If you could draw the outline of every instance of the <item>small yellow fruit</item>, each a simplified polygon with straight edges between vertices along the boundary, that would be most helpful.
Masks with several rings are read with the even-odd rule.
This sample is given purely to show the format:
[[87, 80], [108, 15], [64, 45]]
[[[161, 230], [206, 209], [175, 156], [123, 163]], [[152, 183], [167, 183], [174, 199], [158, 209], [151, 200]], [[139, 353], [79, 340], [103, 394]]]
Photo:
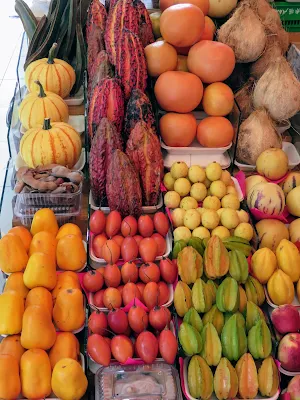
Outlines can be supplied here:
[[229, 231], [226, 227], [222, 226], [219, 226], [212, 230], [211, 234], [212, 236], [215, 235], [219, 237], [221, 239], [226, 238], [231, 236]]
[[216, 211], [211, 209], [209, 209], [205, 211], [202, 216], [202, 224], [205, 228], [209, 229], [213, 229], [217, 227], [220, 219]]
[[249, 241], [252, 239], [254, 232], [252, 226], [248, 223], [242, 222], [244, 223], [240, 223], [235, 229], [234, 232], [234, 236], [237, 236]]
[[206, 177], [204, 181], [205, 182], [203, 182], [207, 189], [210, 187], [211, 183], [211, 181]]
[[251, 267], [254, 275], [258, 280], [262, 284], [266, 284], [276, 269], [277, 267], [277, 261], [276, 257], [274, 253], [271, 249], [265, 247], [258, 250], [254, 253], [251, 259]]
[[235, 210], [239, 210], [240, 208], [240, 202], [237, 196], [232, 194], [227, 194], [222, 198], [221, 203], [223, 208], [230, 208]]
[[215, 162], [211, 163], [206, 167], [206, 174], [207, 178], [211, 181], [215, 181], [220, 179], [222, 175], [222, 169], [219, 163]]
[[241, 223], [243, 222], [248, 223], [250, 218], [249, 219], [249, 214], [244, 210], [237, 210], [237, 212], [239, 219]]
[[217, 210], [216, 209], [218, 216], [219, 214], [220, 219], [221, 217], [221, 215], [224, 209], [225, 208], [221, 208]]
[[226, 190], [226, 194], [232, 194], [238, 197], [238, 194], [236, 189], [234, 188], [236, 187], [231, 186], [227, 186]]
[[204, 227], [198, 227], [192, 231], [192, 237], [197, 237], [201, 239], [208, 238], [210, 238], [210, 233], [208, 229]]
[[191, 187], [191, 185], [188, 179], [186, 178], [180, 178], [176, 180], [174, 184], [174, 190], [182, 197], [186, 196], [189, 194]]
[[221, 203], [217, 196], [208, 196], [204, 199], [203, 204], [203, 208], [215, 210], [215, 211], [221, 208]]
[[172, 176], [170, 172], [169, 172], [164, 175], [164, 179], [163, 181], [164, 185], [168, 191], [170, 191], [174, 190], [174, 186], [175, 180]]
[[197, 209], [189, 209], [191, 210], [187, 210], [184, 217], [184, 226], [185, 226], [191, 230], [193, 230], [199, 226], [201, 221], [201, 217], [199, 213], [195, 210]]
[[236, 228], [239, 224], [239, 218], [237, 214], [236, 210], [230, 209], [231, 208], [227, 208], [223, 210], [223, 211], [220, 218], [221, 220], [221, 224], [227, 228], [227, 229], [231, 229]]
[[296, 219], [290, 223], [289, 227], [289, 231], [290, 239], [292, 243], [297, 243], [295, 242], [300, 241], [300, 218], [298, 218]]
[[245, 182], [246, 186], [246, 196], [248, 195], [250, 191], [253, 187], [255, 185], [259, 183], [267, 182], [267, 181], [263, 176], [257, 175], [252, 175], [248, 177], [247, 177]]
[[171, 209], [175, 209], [175, 208], [179, 207], [180, 201], [180, 196], [177, 192], [173, 191], [170, 191], [166, 193], [164, 197], [164, 202], [165, 206]]
[[197, 165], [194, 165], [190, 167], [188, 171], [188, 176], [189, 180], [193, 183], [202, 182], [204, 182], [206, 177], [205, 170], [201, 167]]
[[186, 212], [184, 209], [180, 208], [175, 208], [171, 213], [172, 223], [175, 228], [182, 226], [184, 226], [184, 216]]
[[190, 239], [192, 235], [191, 234], [190, 230], [187, 227], [183, 226], [175, 229], [173, 233], [174, 237], [174, 242], [181, 240], [184, 240], [187, 244]]
[[218, 197], [220, 199], [226, 195], [227, 189], [225, 183], [220, 180], [219, 180], [211, 182], [210, 191], [211, 195]]
[[172, 164], [170, 172], [172, 176], [175, 180], [180, 178], [184, 178], [188, 176], [188, 167], [186, 163], [184, 162], [176, 162]]
[[193, 209], [199, 208], [198, 207], [198, 203], [193, 197], [187, 196], [188, 197], [184, 197], [180, 202], [180, 208], [182, 208], [186, 210]]
[[194, 183], [191, 187], [190, 193], [191, 197], [195, 198], [198, 202], [201, 201], [203, 201], [207, 195], [207, 189], [203, 183]]
[[267, 285], [267, 289], [270, 297], [273, 303], [277, 305], [291, 304], [294, 300], [295, 292], [294, 286], [291, 278], [280, 269], [276, 269], [268, 281]]
[[226, 186], [230, 185], [231, 181], [231, 176], [229, 172], [230, 171], [225, 170], [223, 171], [222, 169], [222, 172], [220, 180], [224, 182]]
[[199, 207], [195, 210], [200, 214], [201, 218], [203, 214], [206, 210], [205, 208]]

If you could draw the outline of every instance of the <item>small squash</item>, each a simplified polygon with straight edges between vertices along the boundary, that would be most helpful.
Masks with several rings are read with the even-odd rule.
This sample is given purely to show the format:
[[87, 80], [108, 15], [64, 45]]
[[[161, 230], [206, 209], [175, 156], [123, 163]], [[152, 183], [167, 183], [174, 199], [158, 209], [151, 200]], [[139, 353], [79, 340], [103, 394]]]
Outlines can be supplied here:
[[25, 285], [23, 279], [23, 272], [15, 272], [8, 276], [4, 289], [4, 292], [12, 290], [15, 291], [22, 296], [25, 300], [29, 291], [29, 290]]
[[76, 271], [81, 269], [85, 264], [87, 260], [87, 256], [85, 248], [83, 243], [80, 237], [76, 235], [66, 235], [58, 241], [56, 252], [57, 266], [63, 270]]
[[57, 281], [56, 285], [52, 292], [52, 295], [53, 303], [55, 303], [57, 297], [59, 292], [62, 290], [67, 289], [77, 289], [81, 290], [80, 282], [79, 281], [78, 276], [75, 272], [71, 271], [65, 271], [67, 272], [60, 273], [58, 274]]
[[19, 294], [15, 291], [9, 290], [11, 291], [6, 291], [0, 295], [0, 335], [8, 335], [19, 334], [22, 329], [22, 320], [24, 312], [24, 300], [23, 296]]
[[0, 355], [4, 354], [8, 354], [16, 358], [19, 364], [21, 357], [25, 351], [25, 350], [22, 346], [20, 340], [20, 335], [11, 335], [4, 338], [3, 339], [0, 344]]
[[42, 231], [46, 231], [50, 233], [54, 236], [56, 236], [58, 232], [59, 229], [56, 217], [52, 209], [46, 208], [40, 208], [34, 215], [31, 225], [31, 230], [30, 230], [32, 235], [36, 235], [37, 233]]
[[61, 399], [66, 400], [80, 400], [84, 395], [87, 389], [88, 383], [87, 379], [84, 372], [82, 368], [78, 362], [72, 359], [68, 358], [64, 358], [57, 363], [53, 369], [51, 382], [53, 391], [56, 396]]
[[29, 292], [26, 299], [25, 305], [25, 309], [29, 307], [29, 306], [36, 305], [41, 306], [48, 310], [51, 317], [52, 319], [53, 303], [51, 294], [46, 288], [42, 287], [36, 287], [29, 291]]
[[19, 272], [24, 271], [28, 260], [28, 256], [24, 246], [20, 238], [13, 234], [8, 234], [3, 236], [0, 240], [0, 269], [5, 273], [9, 274], [15, 272]]
[[32, 236], [30, 232], [26, 227], [22, 226], [16, 226], [11, 229], [7, 232], [18, 236], [19, 236], [24, 246], [27, 253], [28, 253], [30, 245], [32, 238]]
[[75, 331], [83, 326], [85, 321], [85, 311], [83, 301], [83, 295], [80, 289], [64, 289], [59, 292], [53, 309], [53, 319], [57, 328], [62, 331], [67, 332]]
[[30, 63], [26, 69], [25, 74], [25, 82], [27, 87], [30, 92], [38, 91], [35, 81], [40, 81], [46, 91], [55, 93], [63, 98], [68, 96], [76, 80], [75, 72], [71, 65], [60, 59], [54, 58], [57, 45], [55, 42], [49, 52], [48, 58], [43, 58]]
[[23, 126], [26, 130], [38, 127], [44, 124], [43, 123], [45, 118], [50, 118], [52, 122], [68, 122], [69, 117], [68, 106], [60, 96], [54, 93], [45, 91], [42, 85], [39, 81], [35, 81], [35, 83], [39, 88], [39, 93], [33, 92], [29, 93], [24, 99], [20, 105], [19, 112], [19, 118]]
[[80, 352], [79, 349], [79, 344], [78, 340], [74, 334], [70, 332], [62, 332], [57, 335], [56, 341], [54, 345], [51, 349], [49, 353], [49, 357], [52, 369], [53, 369], [57, 362], [64, 358], [70, 358], [78, 361]]
[[31, 349], [25, 352], [22, 357], [20, 363], [20, 370], [22, 390], [23, 396], [29, 399], [43, 399], [49, 396], [51, 392], [51, 367], [49, 358], [47, 354], [44, 350], [35, 348], [36, 349]]
[[56, 265], [54, 259], [50, 257], [44, 253], [40, 252], [34, 252], [30, 257], [27, 264], [23, 277], [24, 283], [28, 288], [32, 289], [38, 287], [43, 287], [49, 290], [54, 289], [57, 280], [56, 269]]
[[54, 344], [56, 339], [56, 330], [52, 322], [52, 320], [48, 312], [45, 312], [45, 307], [36, 305], [32, 305], [27, 307], [24, 313], [22, 329], [21, 338], [21, 343], [24, 348], [29, 349], [37, 348], [41, 349], [46, 350], [50, 349]]
[[56, 261], [56, 255], [57, 241], [53, 234], [47, 231], [42, 231], [35, 234], [31, 243], [29, 252], [29, 256], [31, 256], [35, 253], [43, 253], [53, 260]]
[[16, 399], [19, 397], [21, 390], [21, 383], [19, 373], [19, 364], [16, 358], [9, 354], [1, 354], [0, 357], [0, 399]]
[[76, 130], [70, 125], [64, 122], [54, 122], [50, 124], [50, 118], [45, 118], [42, 127], [33, 128], [28, 130], [21, 139], [20, 146], [20, 155], [28, 167], [33, 168], [50, 164], [58, 164], [71, 168], [78, 162], [81, 152], [82, 146], [80, 136]]

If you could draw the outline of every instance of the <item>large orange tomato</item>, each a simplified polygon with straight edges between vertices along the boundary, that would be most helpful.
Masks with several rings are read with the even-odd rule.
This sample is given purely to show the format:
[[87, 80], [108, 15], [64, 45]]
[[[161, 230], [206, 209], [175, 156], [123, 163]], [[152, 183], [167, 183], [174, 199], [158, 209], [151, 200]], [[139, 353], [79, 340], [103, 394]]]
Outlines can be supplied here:
[[168, 43], [164, 41], [159, 41], [150, 44], [144, 48], [147, 65], [148, 74], [151, 76], [156, 77], [167, 71], [175, 70], [177, 63], [177, 53], [174, 47]]
[[234, 94], [229, 86], [221, 82], [216, 82], [207, 86], [204, 91], [202, 102], [203, 108], [206, 113], [211, 116], [225, 116], [229, 114], [232, 110], [234, 105]]
[[178, 4], [187, 3], [192, 4], [198, 7], [202, 10], [203, 14], [206, 15], [208, 14], [209, 6], [209, 0], [175, 0], [174, 4]]
[[205, 19], [204, 30], [201, 37], [201, 40], [213, 40], [214, 35], [216, 30], [216, 27], [212, 19], [207, 16], [205, 16]]
[[229, 120], [223, 117], [207, 117], [199, 123], [197, 130], [197, 138], [200, 144], [205, 147], [215, 148], [228, 146], [233, 139], [234, 133], [233, 127]]
[[196, 119], [192, 113], [183, 114], [175, 113], [167, 113], [160, 119], [159, 123], [160, 133], [163, 140], [167, 146], [174, 147], [186, 147], [190, 145], [193, 141], [196, 135], [197, 128], [197, 124]]
[[174, 0], [160, 0], [159, 5], [160, 10], [163, 11], [169, 7], [173, 5], [174, 5]]

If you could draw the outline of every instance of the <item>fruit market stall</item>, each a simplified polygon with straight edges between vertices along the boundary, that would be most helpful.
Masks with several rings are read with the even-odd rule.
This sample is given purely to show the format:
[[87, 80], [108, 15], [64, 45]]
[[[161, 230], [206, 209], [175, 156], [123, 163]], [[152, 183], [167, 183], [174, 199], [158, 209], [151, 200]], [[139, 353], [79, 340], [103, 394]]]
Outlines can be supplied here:
[[0, 399], [139, 399], [157, 400], [230, 399], [241, 398], [275, 400], [280, 396], [298, 399], [300, 386], [300, 179], [296, 124], [300, 107], [299, 57], [281, 23], [280, 14], [264, 0], [161, 0], [159, 4], [148, 4], [138, 0], [119, 0], [102, 3], [98, 0], [51, 0], [47, 15], [37, 18], [23, 0], [16, 0], [16, 8], [25, 29], [20, 52], [15, 95], [11, 105], [8, 136], [10, 155], [1, 202], [0, 277]]

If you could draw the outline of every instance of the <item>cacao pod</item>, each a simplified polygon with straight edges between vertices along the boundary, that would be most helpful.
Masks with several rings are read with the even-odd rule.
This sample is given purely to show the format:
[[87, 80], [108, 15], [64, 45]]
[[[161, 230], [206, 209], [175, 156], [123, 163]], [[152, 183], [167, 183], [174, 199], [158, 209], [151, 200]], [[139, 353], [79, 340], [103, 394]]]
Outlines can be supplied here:
[[264, 315], [262, 311], [256, 304], [251, 301], [249, 301], [247, 302], [246, 311], [246, 328], [248, 332], [256, 323], [262, 319], [265, 320]]
[[113, 76], [113, 69], [108, 59], [108, 55], [104, 49], [97, 54], [96, 58], [92, 64], [90, 70], [89, 74], [88, 91], [88, 98], [90, 99], [92, 96], [94, 89], [98, 83], [99, 82], [103, 79], [108, 78], [112, 78]]
[[277, 267], [277, 261], [276, 257], [274, 253], [271, 249], [265, 247], [256, 251], [253, 255], [251, 259], [251, 267], [253, 274], [258, 280], [262, 284], [266, 284], [273, 273]]
[[222, 348], [220, 339], [216, 330], [212, 323], [208, 322], [204, 327], [201, 334], [202, 338], [203, 347], [202, 348], [201, 355], [205, 360], [209, 366], [217, 366], [220, 361], [222, 353]]
[[225, 324], [221, 336], [221, 340], [223, 352], [223, 355], [227, 358], [232, 361], [237, 361], [241, 356], [247, 352], [247, 339], [245, 331], [243, 327], [239, 323], [237, 314], [232, 315]]
[[218, 309], [222, 312], [236, 312], [239, 307], [239, 288], [237, 282], [232, 277], [227, 277], [220, 285], [218, 288], [216, 298], [216, 302]]
[[201, 239], [197, 237], [192, 237], [188, 242], [188, 246], [192, 246], [202, 257], [204, 255], [204, 251], [205, 249]]
[[237, 363], [235, 368], [237, 373], [239, 385], [239, 394], [241, 398], [246, 399], [251, 399], [256, 398], [258, 391], [258, 380], [257, 371], [255, 363], [251, 354], [247, 353], [241, 357]]
[[210, 398], [212, 394], [213, 390], [213, 376], [212, 372], [210, 368], [202, 357], [196, 355], [192, 357], [189, 363], [188, 370], [188, 385], [189, 391], [192, 397], [196, 398], [200, 398], [205, 400]]
[[203, 328], [203, 323], [200, 316], [196, 310], [196, 309], [192, 307], [188, 311], [185, 315], [183, 321], [191, 325], [199, 332], [201, 332]]
[[185, 315], [192, 306], [192, 294], [191, 290], [188, 285], [181, 281], [178, 281], [174, 293], [174, 305], [177, 313], [180, 317], [184, 317]]
[[297, 246], [288, 240], [282, 239], [279, 244], [276, 250], [276, 255], [279, 268], [285, 272], [289, 276], [293, 282], [297, 282], [300, 277], [300, 255]]
[[178, 240], [180, 241], [176, 241], [174, 244], [172, 255], [173, 260], [178, 258], [178, 254], [187, 246], [186, 242], [183, 240]]
[[280, 269], [277, 269], [273, 274], [269, 280], [267, 286], [268, 293], [273, 303], [277, 305], [291, 304], [294, 301], [295, 291], [293, 283], [290, 277]]
[[223, 244], [224, 244], [226, 249], [229, 250], [238, 250], [242, 252], [247, 258], [250, 254], [252, 249], [250, 243], [245, 239], [235, 236], [232, 236], [222, 239]]
[[221, 239], [217, 236], [213, 235], [209, 240], [205, 249], [204, 256], [204, 264], [205, 272], [206, 276], [210, 279], [214, 279], [219, 278], [226, 275], [229, 269], [229, 257], [228, 252], [223, 244]]
[[261, 366], [258, 371], [258, 378], [259, 390], [262, 396], [266, 397], [271, 398], [277, 393], [279, 386], [279, 373], [276, 365], [273, 358], [270, 356], [263, 361]]
[[200, 334], [194, 327], [190, 325], [185, 322], [183, 322], [180, 326], [178, 336], [181, 345], [186, 355], [191, 356], [195, 354], [199, 354], [201, 351], [203, 346], [203, 342]]
[[209, 279], [206, 283], [209, 288], [210, 288], [212, 295], [212, 304], [215, 304], [216, 300], [216, 295], [218, 286], [214, 281], [210, 280]]
[[264, 320], [259, 320], [250, 330], [248, 334], [248, 347], [250, 352], [255, 359], [264, 359], [268, 357], [271, 353], [272, 349], [272, 345], [271, 336], [268, 326]]
[[214, 390], [218, 400], [223, 400], [232, 399], [236, 397], [238, 390], [238, 379], [237, 374], [235, 369], [232, 365], [229, 360], [223, 357], [217, 367], [215, 372], [214, 379]]
[[139, 17], [139, 27], [138, 34], [144, 47], [154, 42], [154, 36], [152, 28], [152, 23], [147, 9], [142, 1], [139, 0], [134, 2], [135, 7], [136, 6]]
[[93, 0], [90, 4], [88, 11], [87, 21], [86, 26], [86, 39], [87, 43], [89, 43], [91, 30], [94, 25], [98, 26], [104, 32], [106, 25], [107, 14], [106, 10], [104, 6], [101, 2], [97, 0]]
[[248, 264], [247, 260], [245, 256], [241, 251], [237, 250], [233, 250], [229, 252], [230, 265], [229, 268], [229, 273], [233, 279], [234, 278], [238, 283], [245, 283], [248, 277]]
[[202, 257], [193, 247], [189, 246], [184, 248], [178, 255], [177, 262], [178, 269], [178, 273], [182, 281], [187, 284], [195, 283], [197, 279], [202, 277], [203, 272]]
[[94, 65], [96, 64], [97, 56], [102, 50], [103, 52], [105, 48], [104, 39], [104, 33], [102, 29], [98, 26], [94, 25], [91, 28], [89, 35], [89, 40], [87, 48], [87, 68], [89, 76], [92, 76], [92, 70]]
[[238, 311], [234, 313], [229, 313], [229, 312], [224, 314], [224, 319], [225, 323], [234, 315], [238, 316], [237, 317], [237, 321], [238, 325], [244, 329], [245, 331], [246, 326], [245, 319], [243, 315]]
[[263, 304], [265, 300], [265, 295], [263, 287], [257, 279], [251, 276], [249, 276], [245, 284], [245, 288], [248, 301], [252, 301], [253, 302], [259, 306]]
[[242, 314], [243, 313], [246, 307], [247, 302], [247, 298], [246, 293], [244, 289], [240, 284], [239, 286], [239, 293], [240, 297], [239, 310]]
[[201, 278], [197, 279], [193, 286], [192, 291], [192, 302], [195, 309], [200, 313], [204, 313], [210, 310], [212, 306], [212, 297], [211, 292], [208, 286]]
[[209, 322], [213, 324], [217, 331], [219, 336], [221, 335], [222, 330], [224, 326], [224, 316], [222, 312], [220, 311], [219, 310], [216, 305], [213, 305], [211, 309], [207, 312], [204, 315], [202, 319], [203, 325], [205, 325]]

